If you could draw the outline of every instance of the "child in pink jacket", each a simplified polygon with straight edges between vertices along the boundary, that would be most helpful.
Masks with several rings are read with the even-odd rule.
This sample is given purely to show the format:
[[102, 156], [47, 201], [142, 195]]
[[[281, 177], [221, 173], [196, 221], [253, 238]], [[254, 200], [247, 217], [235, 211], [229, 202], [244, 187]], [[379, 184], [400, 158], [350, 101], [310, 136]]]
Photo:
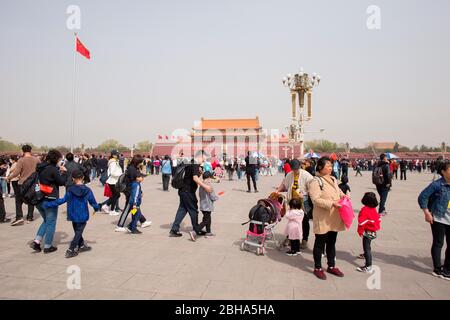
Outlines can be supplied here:
[[291, 249], [285, 253], [289, 256], [297, 256], [300, 252], [300, 240], [302, 237], [302, 223], [304, 215], [302, 208], [302, 199], [295, 198], [290, 200], [289, 205], [290, 210], [286, 213], [285, 218], [288, 219], [288, 222], [285, 229], [285, 233], [290, 241], [290, 245]]

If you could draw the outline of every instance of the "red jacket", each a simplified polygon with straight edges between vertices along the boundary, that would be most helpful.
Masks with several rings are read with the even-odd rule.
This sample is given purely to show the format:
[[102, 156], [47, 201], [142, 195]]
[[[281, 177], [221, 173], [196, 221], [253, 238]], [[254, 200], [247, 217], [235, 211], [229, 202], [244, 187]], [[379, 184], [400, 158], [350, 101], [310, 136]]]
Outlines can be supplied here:
[[291, 170], [292, 172], [291, 167], [287, 162], [284, 166], [284, 170], [286, 174], [290, 172]]
[[361, 210], [358, 217], [358, 233], [361, 237], [363, 235], [364, 231], [376, 232], [376, 231], [380, 230], [380, 225], [381, 219], [378, 213], [376, 208], [372, 208], [365, 206], [361, 209]]

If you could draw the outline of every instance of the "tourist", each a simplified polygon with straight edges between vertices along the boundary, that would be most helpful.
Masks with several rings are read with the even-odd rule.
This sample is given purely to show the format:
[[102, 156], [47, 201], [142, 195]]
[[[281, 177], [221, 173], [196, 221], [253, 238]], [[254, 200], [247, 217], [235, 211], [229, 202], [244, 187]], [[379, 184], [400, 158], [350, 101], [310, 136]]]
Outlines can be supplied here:
[[49, 208], [45, 207], [45, 203], [59, 198], [59, 186], [63, 186], [66, 184], [67, 176], [65, 167], [58, 166], [59, 162], [62, 158], [62, 154], [57, 150], [52, 149], [48, 153], [44, 162], [40, 163], [37, 167], [38, 176], [42, 191], [44, 185], [46, 190], [44, 200], [37, 205], [37, 208], [43, 219], [43, 221], [37, 232], [36, 237], [29, 247], [38, 252], [42, 250], [41, 246], [42, 240], [44, 243], [44, 253], [50, 253], [56, 251], [57, 247], [53, 246], [53, 239], [55, 231], [58, 211], [58, 208]]
[[406, 173], [408, 166], [407, 160], [403, 159], [400, 162], [400, 180], [406, 180]]
[[[11, 219], [6, 217], [6, 212], [4, 203], [4, 199], [1, 195], [0, 197], [0, 223], [7, 223], [11, 221]], [[2, 160], [4, 159], [0, 159], [0, 175], [5, 174], [7, 169], [7, 163]]]
[[358, 227], [357, 231], [362, 240], [364, 253], [358, 257], [365, 259], [365, 265], [357, 268], [357, 271], [361, 272], [368, 273], [372, 272], [372, 264], [371, 241], [377, 237], [377, 233], [380, 229], [380, 225], [381, 219], [376, 209], [378, 202], [376, 196], [373, 192], [366, 192], [361, 201], [364, 206], [361, 210], [358, 216]]
[[92, 247], [86, 245], [82, 236], [89, 219], [88, 203], [93, 207], [95, 211], [99, 211], [100, 207], [97, 203], [91, 189], [83, 184], [84, 174], [80, 169], [77, 169], [72, 172], [71, 179], [73, 182], [67, 190], [65, 195], [63, 198], [53, 201], [43, 203], [43, 207], [46, 209], [53, 208], [57, 208], [58, 206], [67, 202], [67, 220], [72, 222], [72, 226], [74, 231], [74, 237], [70, 244], [70, 245], [65, 254], [65, 258], [71, 258], [76, 256], [80, 253], [90, 251]]
[[284, 178], [277, 190], [277, 192], [286, 192], [286, 202], [290, 204], [290, 200], [295, 198], [299, 198], [303, 200], [304, 210], [305, 215], [304, 215], [302, 223], [302, 238], [301, 249], [306, 249], [308, 246], [308, 241], [310, 229], [309, 221], [312, 217], [311, 216], [311, 208], [308, 195], [309, 187], [309, 183], [313, 180], [313, 176], [306, 171], [300, 168], [300, 161], [294, 158], [291, 162], [290, 167], [292, 169]]
[[300, 240], [302, 237], [302, 228], [301, 226], [304, 219], [304, 211], [302, 210], [303, 202], [301, 198], [295, 197], [297, 198], [292, 198], [289, 202], [289, 209], [285, 216], [288, 221], [285, 228], [284, 233], [288, 237], [290, 244], [290, 250], [285, 253], [289, 256], [297, 256], [300, 252]]
[[128, 200], [127, 204], [131, 209], [132, 220], [128, 226], [129, 234], [141, 234], [142, 232], [137, 229], [137, 222], [140, 221], [141, 215], [141, 209], [140, 207], [142, 203], [142, 194], [143, 196], [141, 184], [144, 180], [144, 176], [141, 172], [137, 172], [136, 175], [135, 180], [131, 182], [131, 187], [129, 200]]
[[97, 170], [100, 177], [99, 180], [102, 185], [103, 186], [104, 186], [108, 177], [108, 172], [107, 174], [108, 166], [108, 161], [106, 158], [106, 156], [100, 155], [98, 160], [97, 161]]
[[349, 162], [347, 158], [343, 158], [345, 159], [342, 159], [340, 165], [341, 163], [342, 176], [347, 176], [348, 178], [348, 172]]
[[257, 188], [256, 179], [257, 168], [258, 164], [257, 161], [258, 161], [257, 157], [253, 156], [250, 155], [250, 152], [248, 152], [247, 156], [245, 159], [246, 166], [245, 170], [247, 178], [247, 185], [248, 189], [247, 192], [250, 193], [251, 191], [250, 179], [251, 179], [253, 183], [254, 191], [256, 193], [258, 192]]
[[317, 176], [309, 183], [309, 194], [313, 203], [313, 225], [315, 236], [315, 240], [313, 252], [314, 260], [314, 275], [321, 280], [326, 280], [326, 275], [323, 271], [321, 261], [323, 252], [326, 246], [326, 255], [328, 262], [327, 272], [339, 277], [345, 276], [335, 265], [336, 250], [335, 246], [338, 232], [345, 230], [345, 226], [340, 216], [339, 211], [340, 205], [338, 200], [345, 196], [338, 186], [337, 180], [331, 176], [333, 169], [331, 160], [327, 157], [321, 157], [317, 164]]
[[[10, 179], [9, 179], [14, 171], [16, 170], [17, 166], [18, 158], [19, 160], [18, 156], [14, 155], [12, 155], [10, 159], [11, 165], [11, 167], [9, 168], [7, 176], [6, 176], [8, 184], [11, 182], [14, 193], [14, 197], [16, 198], [20, 191], [19, 184], [18, 186], [19, 176], [14, 177], [16, 178]], [[16, 211], [17, 209], [17, 199], [16, 201]]]
[[348, 184], [348, 177], [346, 175], [342, 175], [341, 179], [341, 183], [338, 185], [341, 190], [346, 196], [350, 197], [351, 195], [351, 189], [349, 185]]
[[[198, 235], [204, 235], [207, 233], [200, 230], [198, 223], [198, 201], [196, 195], [197, 186], [203, 187], [206, 192], [212, 192], [212, 188], [201, 181], [199, 177], [200, 175], [200, 165], [204, 162], [207, 155], [203, 150], [198, 150], [195, 155], [195, 159], [190, 164], [186, 164], [185, 173], [183, 179], [182, 186], [178, 191], [179, 198], [180, 200], [176, 215], [169, 234], [172, 237], [181, 237], [182, 235], [179, 231], [181, 223], [187, 213], [189, 213], [193, 230]], [[194, 234], [190, 234], [191, 238]], [[193, 239], [195, 242], [195, 237]]]
[[[431, 251], [434, 269], [432, 273], [434, 276], [450, 280], [450, 161], [441, 161], [438, 166], [437, 170], [441, 178], [433, 182], [421, 192], [418, 198], [418, 202], [425, 215], [425, 221], [431, 225], [433, 241]], [[445, 259], [444, 264], [442, 267], [441, 254], [445, 238], [447, 248], [445, 254]]]
[[160, 171], [160, 168], [161, 162], [158, 155], [157, 155], [154, 161], [153, 160], [153, 164], [155, 169], [155, 174], [158, 175], [159, 175]]
[[387, 214], [385, 206], [386, 206], [387, 197], [391, 187], [392, 181], [392, 175], [390, 169], [389, 162], [387, 158], [386, 154], [380, 154], [380, 161], [376, 167], [373, 172], [373, 182], [376, 186], [380, 199], [379, 210], [379, 214], [383, 216]]
[[[66, 161], [64, 165], [67, 171], [67, 175], [68, 177], [72, 177], [72, 173], [76, 171], [80, 171], [84, 173], [85, 167], [83, 167], [79, 164], [74, 161], [74, 157], [73, 153], [70, 153], [66, 154]], [[68, 188], [74, 184], [74, 180], [72, 178], [68, 178], [66, 182], [66, 192]]]
[[[126, 198], [124, 211], [122, 211], [117, 225], [115, 229], [116, 232], [129, 232], [130, 230], [124, 227], [127, 218], [129, 213], [134, 209], [130, 204], [130, 198], [132, 194], [132, 188], [134, 183], [141, 172], [141, 168], [144, 166], [143, 159], [141, 155], [135, 155], [131, 160], [126, 172], [126, 186], [124, 192], [123, 192]], [[147, 221], [145, 217], [141, 212], [138, 217], [142, 228], [145, 228], [151, 225], [153, 223], [151, 221]]]
[[[204, 184], [211, 187], [211, 193], [202, 187], [199, 188], [200, 208], [201, 213], [202, 211], [203, 217], [202, 221], [199, 225], [199, 230], [203, 231], [202, 229], [206, 227], [206, 232], [205, 237], [215, 236], [211, 230], [212, 219], [211, 218], [211, 214], [214, 210], [214, 202], [218, 200], [219, 198], [215, 193], [211, 185], [211, 181], [213, 177], [212, 173], [208, 171], [203, 173], [203, 180]], [[195, 241], [196, 237], [195, 234], [191, 234], [191, 238]], [[192, 233], [195, 231], [190, 231]]]
[[[22, 194], [22, 186], [25, 181], [34, 173], [39, 162], [39, 159], [32, 156], [31, 151], [32, 151], [32, 147], [28, 145], [24, 145], [22, 148], [23, 156], [18, 160], [15, 168], [13, 172], [6, 178], [10, 181], [18, 177], [19, 179], [17, 185], [17, 192], [15, 196], [16, 214], [16, 219], [10, 224], [13, 226], [24, 225], [22, 206], [24, 202]], [[34, 218], [34, 205], [27, 205], [28, 208], [26, 221], [28, 223], [32, 222]]]
[[165, 155], [164, 159], [161, 164], [162, 179], [163, 187], [163, 191], [169, 191], [169, 188], [170, 178], [172, 174], [172, 168], [171, 161], [168, 155]]
[[99, 204], [104, 212], [108, 213], [114, 216], [119, 215], [121, 212], [118, 207], [118, 203], [120, 196], [120, 192], [116, 188], [116, 184], [120, 176], [123, 172], [122, 168], [119, 163], [119, 154], [117, 150], [112, 150], [110, 158], [108, 164], [108, 168], [107, 172], [108, 174], [108, 178], [106, 182], [108, 186], [111, 191], [112, 195], [108, 200], [104, 202]]

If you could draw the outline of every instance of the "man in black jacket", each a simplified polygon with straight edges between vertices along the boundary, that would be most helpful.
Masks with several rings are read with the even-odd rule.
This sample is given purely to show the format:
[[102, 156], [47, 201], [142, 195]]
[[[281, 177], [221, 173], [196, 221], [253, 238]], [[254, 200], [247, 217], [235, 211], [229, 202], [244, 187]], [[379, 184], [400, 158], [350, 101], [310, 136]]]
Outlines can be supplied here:
[[403, 159], [403, 160], [400, 161], [400, 172], [401, 176], [400, 180], [406, 180], [407, 163], [407, 161]]
[[247, 185], [248, 189], [247, 192], [250, 193], [251, 191], [250, 179], [251, 179], [253, 183], [254, 191], [256, 193], [258, 192], [256, 182], [256, 171], [258, 168], [258, 158], [255, 156], [251, 156], [249, 151], [246, 158], [245, 157], [246, 168], [245, 168], [247, 179]]
[[100, 155], [98, 160], [97, 161], [97, 168], [98, 174], [100, 177], [100, 179], [99, 179], [103, 186], [106, 182], [107, 178], [108, 160], [104, 156]]
[[380, 161], [377, 166], [377, 167], [381, 167], [382, 172], [383, 176], [383, 182], [380, 184], [376, 185], [378, 193], [380, 197], [379, 212], [380, 215], [386, 215], [387, 213], [385, 209], [386, 201], [387, 201], [388, 193], [389, 192], [392, 185], [392, 175], [390, 171], [389, 161], [388, 160], [386, 154], [382, 154], [380, 157]]

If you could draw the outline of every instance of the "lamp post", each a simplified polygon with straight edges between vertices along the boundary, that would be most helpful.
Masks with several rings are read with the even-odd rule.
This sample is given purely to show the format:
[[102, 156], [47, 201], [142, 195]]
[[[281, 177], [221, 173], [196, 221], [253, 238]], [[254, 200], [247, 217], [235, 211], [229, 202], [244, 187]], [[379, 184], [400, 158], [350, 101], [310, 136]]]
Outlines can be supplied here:
[[[312, 116], [312, 102], [311, 98], [312, 94], [312, 89], [319, 84], [321, 79], [320, 76], [315, 73], [311, 75], [303, 71], [302, 67], [299, 72], [294, 75], [288, 74], [282, 81], [284, 86], [290, 88], [292, 107], [292, 113], [291, 124], [289, 127], [289, 137], [291, 144], [300, 144], [300, 158], [303, 158], [304, 154], [304, 136], [305, 132], [304, 130], [305, 122], [311, 120]], [[305, 94], [307, 97], [307, 112], [305, 112], [304, 108]], [[299, 113], [297, 116], [297, 101], [298, 99]]]

